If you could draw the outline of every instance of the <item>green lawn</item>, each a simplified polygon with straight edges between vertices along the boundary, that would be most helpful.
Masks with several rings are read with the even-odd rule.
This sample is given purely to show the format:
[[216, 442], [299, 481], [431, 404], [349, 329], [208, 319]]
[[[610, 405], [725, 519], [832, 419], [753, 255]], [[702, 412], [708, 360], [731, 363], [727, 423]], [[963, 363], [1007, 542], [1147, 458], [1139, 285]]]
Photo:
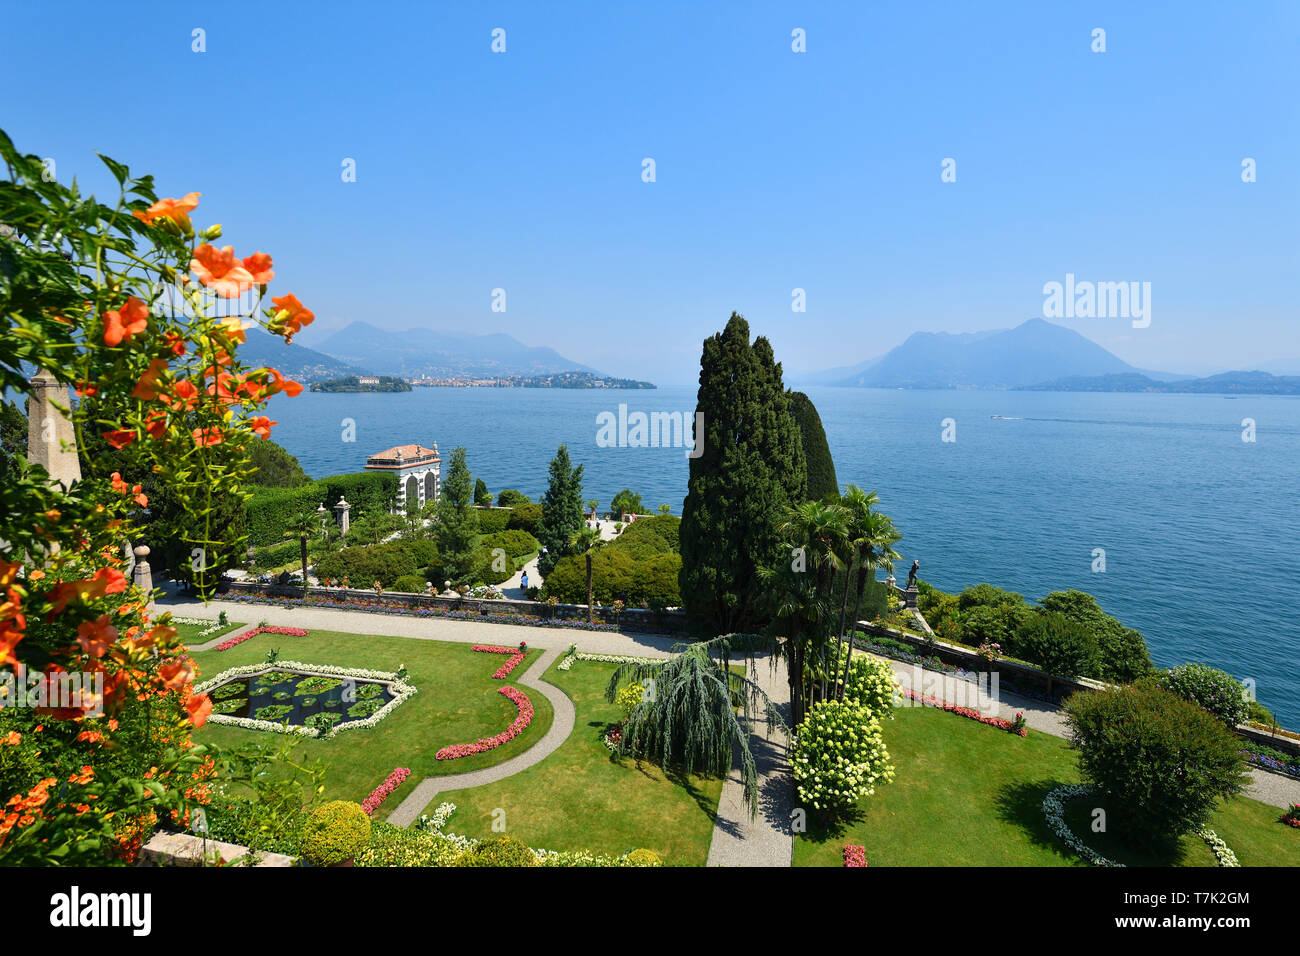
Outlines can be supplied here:
[[[1056, 785], [1079, 782], [1075, 756], [1064, 740], [1033, 731], [1024, 739], [933, 708], [902, 708], [885, 727], [885, 739], [896, 769], [896, 779], [862, 801], [856, 813], [832, 830], [814, 827], [795, 841], [794, 864], [804, 866], [842, 866], [842, 848], [847, 842], [864, 845], [869, 866], [1086, 866], [1051, 833], [1040, 810], [1044, 795]], [[1277, 822], [1281, 810], [1246, 798], [1237, 798], [1220, 807], [1209, 823], [1236, 853], [1242, 865], [1300, 866], [1300, 832]], [[1099, 852], [1123, 863], [1152, 865], [1158, 861], [1137, 854], [1115, 834], [1092, 834], [1089, 826], [1092, 801], [1081, 801], [1068, 807], [1066, 817], [1072, 829]], [[1193, 837], [1183, 840], [1181, 858], [1159, 860], [1162, 864], [1215, 866], [1215, 859], [1204, 842]]]
[[[395, 671], [404, 662], [418, 692], [373, 728], [343, 732], [326, 740], [304, 739], [296, 752], [301, 759], [319, 759], [328, 764], [325, 798], [361, 801], [397, 767], [408, 767], [413, 773], [375, 813], [375, 819], [384, 819], [424, 777], [465, 772], [497, 764], [531, 747], [548, 729], [554, 716], [550, 701], [538, 691], [520, 686], [517, 681], [542, 652], [534, 648], [506, 681], [494, 680], [491, 675], [508, 657], [472, 651], [470, 645], [406, 638], [313, 631], [305, 637], [263, 634], [225, 651], [209, 651], [193, 655], [203, 681], [230, 667], [263, 662], [269, 649], [276, 648], [281, 658], [305, 663]], [[445, 745], [469, 743], [504, 731], [518, 715], [516, 706], [497, 691], [507, 684], [523, 689], [536, 708], [530, 727], [516, 738], [489, 752], [452, 760], [437, 761], [434, 754]], [[196, 741], [232, 746], [254, 741], [278, 743], [279, 734], [209, 724], [195, 734]]]
[[583, 850], [616, 855], [641, 847], [653, 850], [669, 865], [702, 865], [706, 862], [722, 780], [710, 778], [667, 776], [656, 765], [612, 756], [601, 741], [605, 726], [622, 718], [621, 709], [604, 701], [604, 689], [616, 665], [579, 661], [567, 672], [550, 667], [545, 678], [563, 689], [576, 705], [577, 717], [573, 734], [555, 753], [537, 765], [507, 779], [478, 788], [440, 793], [424, 812], [432, 813], [438, 804], [448, 801], [458, 805], [445, 830], [477, 838], [493, 837], [493, 810], [503, 810], [507, 833], [533, 847], [560, 850]]

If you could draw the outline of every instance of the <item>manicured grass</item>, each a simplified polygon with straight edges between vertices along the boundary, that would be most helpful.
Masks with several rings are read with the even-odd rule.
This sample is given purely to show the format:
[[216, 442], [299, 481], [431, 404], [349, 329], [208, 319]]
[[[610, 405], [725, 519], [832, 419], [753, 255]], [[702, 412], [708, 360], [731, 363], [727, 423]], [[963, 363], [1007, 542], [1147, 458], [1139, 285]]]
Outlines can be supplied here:
[[[384, 819], [424, 777], [466, 772], [497, 764], [531, 747], [548, 730], [554, 714], [549, 700], [536, 689], [522, 687], [517, 681], [542, 652], [533, 648], [506, 681], [492, 679], [493, 672], [509, 659], [504, 655], [473, 652], [468, 644], [312, 630], [305, 638], [265, 633], [225, 651], [210, 651], [194, 655], [202, 681], [230, 667], [263, 662], [272, 647], [282, 659], [307, 663], [394, 671], [404, 663], [418, 692], [373, 728], [347, 731], [325, 740], [303, 739], [296, 752], [299, 759], [324, 761], [329, 768], [325, 778], [325, 798], [361, 801], [397, 767], [408, 767], [413, 773], [375, 813], [375, 819]], [[536, 709], [531, 725], [515, 739], [489, 752], [452, 760], [435, 760], [435, 753], [444, 746], [471, 742], [504, 731], [518, 715], [516, 706], [497, 691], [506, 684], [524, 690]], [[196, 732], [195, 739], [228, 747], [256, 741], [277, 746], [283, 738], [278, 734], [210, 724]]]
[[[864, 845], [869, 866], [1077, 866], [1086, 865], [1051, 833], [1040, 810], [1044, 795], [1058, 785], [1079, 782], [1075, 755], [1064, 740], [1033, 731], [1024, 739], [933, 708], [900, 708], [886, 725], [884, 736], [896, 769], [896, 778], [862, 801], [856, 813], [829, 829], [810, 820], [809, 832], [795, 838], [794, 865], [842, 866], [842, 847], [848, 842]], [[1236, 798], [1222, 805], [1208, 824], [1236, 853], [1242, 865], [1300, 866], [1300, 832], [1276, 822], [1282, 811], [1247, 798]], [[1115, 833], [1093, 834], [1090, 829], [1092, 801], [1077, 801], [1067, 808], [1066, 818], [1074, 832], [1107, 857], [1134, 865], [1216, 866], [1207, 844], [1195, 837], [1184, 838], [1181, 857], [1159, 861], [1138, 854]]]
[[722, 780], [668, 775], [653, 764], [612, 756], [601, 740], [607, 725], [622, 719], [622, 709], [604, 700], [604, 689], [617, 665], [579, 661], [567, 672], [550, 667], [544, 678], [562, 688], [575, 703], [577, 714], [574, 732], [556, 752], [537, 765], [504, 780], [478, 788], [440, 793], [424, 812], [431, 814], [444, 801], [458, 805], [445, 831], [480, 838], [491, 838], [494, 810], [504, 811], [505, 833], [533, 847], [560, 850], [585, 850], [616, 855], [641, 847], [655, 851], [667, 865], [702, 865], [706, 862]]
[[[227, 635], [246, 626], [242, 623], [231, 621], [227, 626], [204, 636], [199, 635], [211, 625], [199, 625], [183, 623], [177, 623], [173, 625], [179, 633], [179, 639], [184, 645], [191, 646], [206, 643], [210, 641]], [[216, 624], [215, 618], [211, 623]]]

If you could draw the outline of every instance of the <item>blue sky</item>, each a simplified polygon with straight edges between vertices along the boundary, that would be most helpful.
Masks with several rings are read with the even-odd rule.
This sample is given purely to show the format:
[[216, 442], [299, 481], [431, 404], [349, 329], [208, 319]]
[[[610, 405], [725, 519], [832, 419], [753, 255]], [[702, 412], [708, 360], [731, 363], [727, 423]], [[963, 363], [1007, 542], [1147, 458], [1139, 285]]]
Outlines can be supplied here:
[[[1012, 326], [1041, 312], [1045, 281], [1151, 281], [1152, 325], [1138, 330], [1121, 318], [1065, 321], [1139, 367], [1203, 372], [1300, 358], [1300, 105], [1300, 4], [1110, 3], [702, 4], [339, 4], [132, 4], [129, 14], [105, 3], [6, 4], [0, 23], [7, 86], [0, 121], [21, 149], [56, 159], [57, 176], [103, 191], [96, 150], [156, 175], [162, 195], [203, 192], [197, 223], [221, 222], [238, 253], [272, 252], [279, 292], [294, 291], [320, 318], [298, 341], [310, 346], [349, 321], [510, 333], [611, 373], [676, 383], [695, 379], [701, 341], [738, 309], [772, 341], [789, 371], [850, 364], [886, 351], [914, 331], [968, 331]], [[506, 289], [507, 312], [490, 312], [491, 291]], [[806, 30], [807, 53], [791, 52], [792, 29]], [[1244, 157], [1257, 161], [1257, 182], [1240, 181]], [[941, 183], [941, 162], [956, 159], [957, 182]], [[207, 53], [191, 52], [193, 28], [205, 29]], [[793, 288], [806, 289], [807, 312], [791, 311]], [[495, 27], [506, 29], [506, 53], [490, 51]], [[1091, 52], [1095, 27], [1106, 29], [1106, 53]], [[357, 182], [341, 181], [343, 159], [356, 160]], [[656, 160], [656, 182], [641, 181], [643, 158]]]

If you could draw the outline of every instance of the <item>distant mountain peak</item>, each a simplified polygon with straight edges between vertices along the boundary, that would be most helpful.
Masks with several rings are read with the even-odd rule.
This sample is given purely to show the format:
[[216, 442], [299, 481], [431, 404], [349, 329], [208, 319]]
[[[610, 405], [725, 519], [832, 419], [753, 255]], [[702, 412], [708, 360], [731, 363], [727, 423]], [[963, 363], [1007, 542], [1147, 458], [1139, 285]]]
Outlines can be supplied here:
[[1014, 388], [1059, 379], [1138, 373], [1136, 369], [1076, 331], [1035, 316], [1009, 329], [965, 333], [915, 332], [904, 343], [879, 358], [850, 369], [844, 377], [824, 384], [870, 387], [949, 388]]

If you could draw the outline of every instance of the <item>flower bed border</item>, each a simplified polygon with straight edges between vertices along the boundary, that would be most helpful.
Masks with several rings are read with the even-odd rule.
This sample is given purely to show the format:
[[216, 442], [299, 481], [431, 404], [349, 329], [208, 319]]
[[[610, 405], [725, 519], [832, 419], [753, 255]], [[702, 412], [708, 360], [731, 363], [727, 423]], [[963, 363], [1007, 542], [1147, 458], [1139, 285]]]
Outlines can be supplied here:
[[512, 686], [499, 687], [498, 692], [514, 702], [519, 710], [518, 716], [506, 730], [490, 738], [482, 738], [472, 744], [449, 745], [438, 750], [434, 758], [438, 760], [451, 760], [486, 752], [501, 746], [523, 733], [531, 723], [534, 712], [533, 704], [524, 692]]
[[470, 650], [477, 652], [513, 655], [511, 659], [499, 667], [496, 672], [492, 675], [493, 679], [505, 679], [526, 657], [527, 651], [523, 649], [497, 645], [472, 645]]
[[301, 637], [309, 635], [310, 631], [306, 629], [283, 626], [265, 625], [259, 625], [247, 631], [216, 645], [215, 651], [221, 651], [228, 650], [261, 634], [267, 633]]
[[632, 663], [656, 663], [665, 662], [670, 658], [652, 658], [621, 655], [596, 654], [578, 651], [574, 643], [557, 666], [557, 670], [568, 671], [577, 660], [586, 661], [623, 664]]
[[843, 847], [842, 855], [844, 868], [850, 868], [867, 867], [868, 865], [865, 854], [865, 847], [862, 845], [848, 844]]
[[373, 816], [374, 811], [378, 809], [388, 797], [393, 792], [410, 776], [411, 772], [409, 768], [395, 768], [380, 785], [373, 790], [369, 796], [362, 801], [361, 806], [368, 816]]
[[173, 615], [169, 621], [173, 624], [182, 624], [194, 626], [205, 625], [211, 625], [195, 636], [194, 640], [200, 639], [217, 632], [225, 633], [241, 625], [229, 622], [222, 624], [219, 620], [215, 621], [210, 619], [182, 617]]
[[[1092, 786], [1084, 784], [1058, 786], [1047, 793], [1042, 803], [1042, 811], [1050, 830], [1070, 848], [1086, 861], [1094, 865], [1106, 867], [1125, 867], [1125, 864], [1114, 861], [1101, 855], [1081, 841], [1069, 827], [1064, 818], [1064, 809], [1066, 801], [1090, 795], [1095, 791]], [[1240, 867], [1240, 863], [1231, 848], [1213, 830], [1206, 827], [1197, 831], [1197, 835], [1208, 845], [1220, 868]]]
[[330, 738], [344, 731], [356, 729], [367, 729], [376, 725], [417, 692], [417, 688], [392, 672], [327, 665], [315, 665], [289, 660], [277, 660], [273, 664], [265, 663], [232, 667], [195, 687], [194, 694], [204, 694], [235, 677], [255, 676], [275, 669], [295, 670], [310, 676], [318, 676], [368, 679], [387, 683], [394, 698], [369, 717], [345, 723], [336, 723], [324, 734], [317, 728], [211, 713], [207, 722], [241, 727], [246, 729], [295, 734], [306, 737]]
[[905, 697], [919, 703], [923, 706], [931, 706], [966, 718], [975, 720], [983, 724], [1012, 733], [1023, 738], [1027, 736], [1028, 728], [1022, 724], [1018, 729], [1015, 721], [987, 716], [974, 709], [956, 705], [940, 700], [932, 695], [923, 695], [907, 688], [900, 688], [899, 693]]

